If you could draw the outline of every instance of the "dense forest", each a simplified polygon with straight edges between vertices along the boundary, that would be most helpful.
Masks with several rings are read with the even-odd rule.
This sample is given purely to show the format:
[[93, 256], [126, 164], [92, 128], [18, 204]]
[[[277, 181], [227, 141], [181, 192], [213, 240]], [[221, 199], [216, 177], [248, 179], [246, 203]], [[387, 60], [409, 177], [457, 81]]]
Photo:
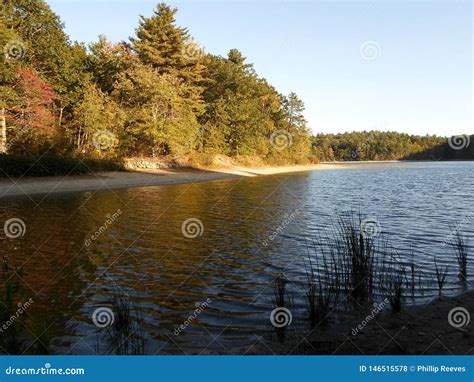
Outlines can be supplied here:
[[152, 16], [140, 18], [133, 38], [115, 44], [102, 35], [88, 46], [70, 40], [60, 19], [43, 0], [1, 0], [0, 19], [0, 44], [4, 53], [0, 74], [0, 159], [5, 163], [19, 162], [18, 158], [44, 158], [52, 155], [56, 158], [107, 159], [136, 156], [200, 156], [220, 154], [235, 158], [258, 158], [264, 163], [299, 163], [331, 160], [401, 159], [417, 154], [419, 158], [428, 158], [428, 151], [447, 140], [439, 137], [411, 137], [403, 134], [374, 132], [311, 136], [304, 115], [304, 104], [294, 92], [284, 96], [259, 75], [239, 50], [231, 48], [225, 58], [205, 52], [191, 37], [187, 29], [177, 25], [175, 19], [177, 10], [165, 4], [158, 4]]
[[320, 161], [363, 161], [370, 160], [374, 161], [381, 160], [453, 160], [474, 159], [474, 136], [461, 135], [449, 138], [434, 136], [418, 136], [394, 132], [366, 131], [337, 134], [318, 134], [312, 138], [312, 151], [315, 158]]
[[259, 76], [240, 51], [231, 48], [226, 58], [207, 54], [190, 36], [187, 30], [175, 24], [176, 9], [160, 3], [151, 17], [141, 17], [134, 37], [128, 42], [112, 43], [102, 36], [88, 47], [69, 41], [61, 22], [43, 0], [2, 0], [0, 29], [0, 45], [5, 47], [4, 64], [1, 68], [1, 107], [6, 120], [8, 153], [37, 154], [46, 152], [94, 155], [98, 152], [109, 155], [144, 156], [196, 153], [217, 153], [233, 156], [258, 156], [269, 158], [276, 156], [296, 161], [303, 160], [310, 154], [310, 137], [303, 114], [304, 106], [296, 94], [282, 95], [263, 78]]

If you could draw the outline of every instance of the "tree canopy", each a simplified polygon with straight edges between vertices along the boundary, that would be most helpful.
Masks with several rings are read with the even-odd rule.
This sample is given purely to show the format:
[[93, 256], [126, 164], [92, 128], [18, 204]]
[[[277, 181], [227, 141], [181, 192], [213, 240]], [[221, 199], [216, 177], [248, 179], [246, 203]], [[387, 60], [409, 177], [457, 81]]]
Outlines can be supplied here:
[[0, 107], [2, 123], [6, 121], [6, 134], [2, 126], [2, 139], [11, 154], [53, 153], [103, 157], [220, 154], [236, 157], [256, 157], [276, 163], [296, 163], [311, 160], [369, 160], [412, 158], [425, 158], [431, 150], [447, 141], [438, 137], [414, 137], [403, 134], [371, 132], [311, 136], [304, 114], [304, 102], [294, 93], [283, 95], [258, 73], [242, 52], [234, 48], [224, 57], [207, 53], [191, 36], [188, 30], [176, 23], [177, 9], [163, 3], [158, 4], [150, 17], [140, 17], [135, 35], [129, 41], [111, 42], [103, 35], [88, 46], [70, 41], [59, 18], [44, 0], [1, 0], [0, 17], [0, 43], [4, 53], [0, 70]]

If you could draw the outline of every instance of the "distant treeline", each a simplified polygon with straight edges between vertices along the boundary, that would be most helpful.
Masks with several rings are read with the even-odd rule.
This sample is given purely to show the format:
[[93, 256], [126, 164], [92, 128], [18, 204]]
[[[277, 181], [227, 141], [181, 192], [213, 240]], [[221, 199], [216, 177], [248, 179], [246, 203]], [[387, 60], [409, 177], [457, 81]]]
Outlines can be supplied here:
[[207, 53], [190, 37], [188, 30], [175, 24], [176, 9], [159, 3], [151, 17], [140, 17], [135, 36], [128, 41], [113, 44], [103, 36], [88, 46], [70, 41], [59, 18], [43, 0], [1, 0], [0, 15], [0, 49], [5, 53], [0, 70], [0, 124], [6, 127], [6, 134], [0, 131], [0, 151], [18, 155], [40, 155], [45, 152], [63, 155], [101, 156], [131, 156], [186, 155], [196, 153], [223, 154], [231, 156], [250, 156], [294, 162], [307, 160], [311, 150], [310, 136], [303, 113], [304, 106], [295, 93], [283, 95], [256, 73], [253, 67], [237, 49], [231, 49], [225, 58]]
[[320, 161], [353, 161], [376, 160], [458, 160], [474, 159], [474, 136], [462, 135], [448, 138], [435, 136], [418, 136], [395, 132], [367, 131], [336, 134], [318, 134], [312, 138], [312, 151], [315, 158]]

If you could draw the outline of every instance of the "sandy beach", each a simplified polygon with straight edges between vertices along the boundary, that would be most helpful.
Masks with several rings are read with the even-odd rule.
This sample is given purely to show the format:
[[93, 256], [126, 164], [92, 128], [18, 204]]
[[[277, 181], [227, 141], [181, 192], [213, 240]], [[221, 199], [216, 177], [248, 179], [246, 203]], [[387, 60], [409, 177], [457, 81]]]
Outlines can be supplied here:
[[209, 169], [204, 168], [200, 169], [189, 168], [179, 169], [159, 169], [136, 171], [108, 172], [77, 176], [30, 178], [13, 178], [0, 180], [0, 197], [25, 196], [39, 194], [49, 194], [67, 192], [109, 190], [124, 188], [154, 186], [200, 182], [216, 180], [269, 175], [305, 171], [343, 169], [348, 167], [341, 164], [319, 164], [310, 165], [275, 167], [260, 167], [256, 168], [235, 166], [223, 168]]

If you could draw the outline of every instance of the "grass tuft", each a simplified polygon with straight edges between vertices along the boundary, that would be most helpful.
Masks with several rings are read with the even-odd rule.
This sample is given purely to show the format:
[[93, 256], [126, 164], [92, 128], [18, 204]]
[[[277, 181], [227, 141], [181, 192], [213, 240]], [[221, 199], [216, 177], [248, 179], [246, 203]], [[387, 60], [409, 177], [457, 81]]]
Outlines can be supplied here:
[[[146, 348], [146, 337], [143, 328], [143, 321], [141, 319], [138, 307], [132, 307], [129, 297], [120, 291], [115, 291], [113, 297], [112, 310], [114, 313], [114, 322], [112, 326], [107, 327], [101, 339], [108, 345], [107, 354], [122, 355], [141, 355], [145, 354]], [[97, 353], [102, 353], [98, 342], [96, 348]]]

